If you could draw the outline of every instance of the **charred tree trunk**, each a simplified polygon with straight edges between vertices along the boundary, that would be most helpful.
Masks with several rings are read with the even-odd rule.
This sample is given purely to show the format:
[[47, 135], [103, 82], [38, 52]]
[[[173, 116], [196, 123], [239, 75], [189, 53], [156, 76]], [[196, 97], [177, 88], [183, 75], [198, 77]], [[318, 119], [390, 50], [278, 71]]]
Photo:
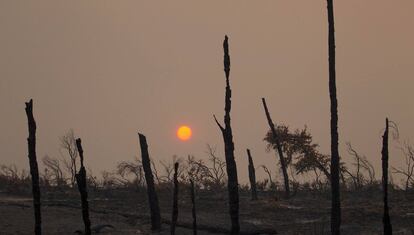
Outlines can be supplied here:
[[233, 138], [230, 120], [231, 100], [231, 91], [229, 79], [230, 69], [230, 59], [228, 45], [228, 38], [226, 35], [223, 43], [224, 55], [224, 68], [226, 79], [225, 102], [225, 113], [224, 120], [225, 128], [218, 122], [216, 117], [214, 115], [214, 118], [223, 135], [225, 149], [226, 167], [228, 178], [229, 207], [229, 209], [231, 220], [231, 234], [239, 234], [240, 230], [239, 219], [239, 200], [238, 183], [237, 170], [236, 163], [234, 157], [234, 147]]
[[144, 170], [147, 187], [147, 191], [148, 197], [151, 213], [151, 220], [152, 230], [159, 230], [161, 227], [161, 219], [159, 206], [158, 202], [158, 198], [155, 190], [153, 174], [152, 173], [150, 160], [148, 151], [148, 147], [147, 143], [146, 138], [144, 135], [139, 133], [139, 138], [141, 150], [142, 162], [143, 168]]
[[178, 216], [178, 192], [179, 188], [178, 175], [178, 170], [179, 164], [177, 161], [174, 166], [174, 174], [173, 178], [174, 184], [173, 201], [172, 216], [171, 227], [170, 229], [171, 235], [175, 235], [175, 230], [177, 222]]
[[276, 146], [278, 153], [281, 165], [284, 181], [285, 191], [286, 197], [289, 197], [290, 193], [289, 180], [287, 169], [286, 161], [284, 157], [280, 141], [277, 135], [276, 129], [269, 112], [267, 106], [265, 98], [262, 98], [262, 101], [267, 119], [270, 128], [272, 133], [272, 135], [276, 143]]
[[389, 126], [388, 117], [386, 120], [386, 126], [383, 137], [383, 144], [381, 154], [382, 152], [382, 172], [383, 174], [382, 179], [383, 191], [384, 195], [383, 196], [384, 204], [383, 225], [384, 231], [384, 235], [391, 235], [392, 233], [392, 227], [389, 214], [388, 201], [388, 158], [389, 160], [388, 144]]
[[330, 104], [331, 120], [330, 122], [331, 132], [331, 184], [332, 195], [331, 202], [332, 200], [331, 217], [331, 233], [336, 235], [340, 234], [341, 215], [340, 194], [339, 173], [340, 175], [340, 160], [338, 148], [338, 119], [336, 85], [335, 52], [335, 38], [334, 15], [334, 11], [333, 0], [327, 0], [327, 5], [329, 32], [328, 38], [329, 50], [329, 82]]
[[86, 235], [90, 235], [91, 233], [91, 224], [89, 216], [88, 197], [87, 188], [86, 171], [84, 166], [84, 162], [83, 149], [81, 143], [81, 139], [79, 138], [77, 139], [76, 140], [76, 146], [79, 153], [80, 160], [81, 166], [78, 174], [75, 175], [78, 187], [81, 197], [82, 214], [85, 228], [85, 233]]
[[37, 160], [36, 153], [36, 123], [33, 114], [33, 103], [32, 98], [30, 101], [25, 103], [25, 111], [27, 116], [28, 122], [28, 129], [29, 135], [27, 139], [28, 145], [28, 155], [30, 167], [30, 172], [32, 180], [32, 189], [34, 210], [35, 222], [35, 228], [34, 230], [36, 235], [41, 235], [41, 211], [40, 196], [39, 177]]
[[193, 226], [193, 235], [197, 235], [197, 224], [196, 213], [195, 196], [195, 189], [193, 180], [190, 179], [190, 183], [191, 189], [190, 187], [191, 193], [192, 210]]
[[251, 154], [249, 149], [247, 149], [248, 160], [249, 162], [248, 169], [249, 175], [249, 179], [251, 187], [251, 192], [252, 200], [256, 200], [258, 199], [257, 196], [256, 182], [256, 178], [254, 164], [252, 159]]

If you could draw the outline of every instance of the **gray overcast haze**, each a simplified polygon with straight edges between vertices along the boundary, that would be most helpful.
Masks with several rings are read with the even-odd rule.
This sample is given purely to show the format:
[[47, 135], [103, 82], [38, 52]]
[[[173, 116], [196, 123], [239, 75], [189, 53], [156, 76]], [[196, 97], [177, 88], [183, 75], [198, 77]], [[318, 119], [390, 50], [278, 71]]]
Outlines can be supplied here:
[[[29, 98], [34, 98], [34, 112], [37, 123], [37, 153], [39, 159], [47, 154], [53, 157], [59, 156], [59, 137], [72, 127], [77, 137], [82, 137], [87, 165], [96, 173], [114, 169], [117, 162], [140, 156], [137, 132], [143, 132], [147, 137], [150, 153], [157, 160], [170, 160], [174, 154], [183, 157], [190, 153], [199, 158], [206, 158], [206, 144], [216, 145], [220, 156], [224, 156], [222, 136], [211, 115], [216, 114], [221, 121], [224, 113], [224, 80], [222, 42], [226, 33], [229, 37], [231, 62], [231, 82], [233, 93], [232, 121], [237, 163], [242, 181], [246, 181], [247, 165], [245, 149], [250, 147], [257, 166], [265, 164], [273, 171], [277, 166], [274, 152], [266, 153], [263, 138], [268, 128], [259, 98], [266, 97], [273, 120], [297, 129], [307, 125], [323, 153], [330, 153], [326, 0], [198, 1], [27, 1], [4, 0], [0, 3], [0, 104], [1, 112], [0, 131], [0, 164], [15, 164], [20, 167], [28, 168], [26, 139], [28, 135], [24, 104]], [[402, 140], [413, 138], [414, 128], [413, 90], [414, 64], [414, 0], [337, 0], [335, 4], [337, 50], [337, 84], [339, 104], [339, 123], [340, 153], [346, 162], [349, 158], [345, 146], [345, 141], [351, 141], [356, 149], [367, 156], [378, 169], [380, 165], [381, 136], [386, 116], [399, 124]], [[187, 142], [180, 142], [174, 134], [179, 124], [188, 124], [193, 130], [193, 138]], [[390, 163], [396, 167], [402, 164], [400, 152], [393, 150]], [[265, 176], [260, 170], [259, 177]]]

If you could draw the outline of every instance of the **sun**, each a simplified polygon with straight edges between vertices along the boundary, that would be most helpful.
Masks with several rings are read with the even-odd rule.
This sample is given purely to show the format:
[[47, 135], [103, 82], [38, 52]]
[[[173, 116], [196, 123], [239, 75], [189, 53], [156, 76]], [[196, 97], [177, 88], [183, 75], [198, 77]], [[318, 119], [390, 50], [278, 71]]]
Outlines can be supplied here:
[[192, 131], [190, 127], [188, 126], [183, 125], [178, 128], [177, 133], [176, 133], [178, 138], [182, 141], [186, 141], [190, 139], [192, 135]]

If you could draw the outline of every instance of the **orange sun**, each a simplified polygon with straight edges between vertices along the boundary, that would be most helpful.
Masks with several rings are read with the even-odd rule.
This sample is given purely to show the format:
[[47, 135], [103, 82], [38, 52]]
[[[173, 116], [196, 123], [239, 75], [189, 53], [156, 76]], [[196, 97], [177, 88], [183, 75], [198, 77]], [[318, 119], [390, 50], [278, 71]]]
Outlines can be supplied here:
[[183, 141], [186, 141], [190, 139], [192, 135], [192, 131], [190, 127], [183, 125], [178, 128], [177, 133], [176, 133], [178, 138]]

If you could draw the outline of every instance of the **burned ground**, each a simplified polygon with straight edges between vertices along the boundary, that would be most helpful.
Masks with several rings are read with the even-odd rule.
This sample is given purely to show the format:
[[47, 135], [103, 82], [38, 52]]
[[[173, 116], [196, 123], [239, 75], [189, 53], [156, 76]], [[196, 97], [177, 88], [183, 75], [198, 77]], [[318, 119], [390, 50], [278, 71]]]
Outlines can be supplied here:
[[[271, 234], [276, 232], [280, 234], [330, 234], [330, 205], [329, 192], [313, 192], [301, 191], [289, 199], [283, 199], [283, 193], [259, 192], [259, 201], [251, 201], [250, 193], [241, 191], [240, 198], [240, 217], [242, 234]], [[150, 214], [145, 191], [139, 192], [129, 190], [115, 190], [90, 192], [90, 204], [92, 225], [103, 224], [112, 224], [116, 229], [106, 228], [101, 234], [151, 234]], [[343, 234], [380, 234], [382, 230], [382, 195], [380, 190], [372, 189], [349, 192], [343, 192], [342, 203], [342, 228]], [[72, 234], [83, 227], [79, 197], [76, 191], [66, 191], [64, 192], [45, 192], [42, 202], [43, 226], [44, 234]], [[226, 191], [199, 191], [196, 196], [197, 214], [199, 234], [226, 234], [230, 227]], [[33, 215], [32, 200], [29, 195], [15, 195], [7, 193], [0, 193], [0, 212], [2, 216], [0, 222], [1, 234], [33, 234]], [[390, 191], [390, 212], [395, 234], [414, 234], [414, 192], [408, 192], [394, 190]], [[184, 184], [180, 190], [177, 234], [192, 234], [191, 202], [188, 190]], [[160, 205], [163, 222], [161, 231], [153, 234], [169, 234], [172, 203], [171, 199], [172, 191], [165, 189], [159, 192]]]

